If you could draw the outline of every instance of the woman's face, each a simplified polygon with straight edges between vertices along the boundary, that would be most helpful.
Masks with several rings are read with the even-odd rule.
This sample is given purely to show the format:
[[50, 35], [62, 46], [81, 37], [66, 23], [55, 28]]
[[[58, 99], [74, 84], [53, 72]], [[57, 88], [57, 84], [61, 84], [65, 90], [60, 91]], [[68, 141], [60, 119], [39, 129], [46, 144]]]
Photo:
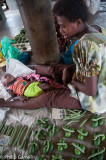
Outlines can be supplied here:
[[62, 35], [66, 38], [72, 39], [71, 38], [75, 37], [75, 36], [79, 31], [79, 26], [76, 20], [76, 22], [71, 22], [66, 18], [63, 16], [59, 17], [58, 15], [57, 19], [60, 26], [60, 31]]

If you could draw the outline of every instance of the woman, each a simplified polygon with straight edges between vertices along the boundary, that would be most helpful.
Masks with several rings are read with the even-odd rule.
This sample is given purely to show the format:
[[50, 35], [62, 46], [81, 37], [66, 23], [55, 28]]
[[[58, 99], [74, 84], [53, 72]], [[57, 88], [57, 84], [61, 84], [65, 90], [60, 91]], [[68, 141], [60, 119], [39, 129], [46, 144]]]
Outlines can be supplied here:
[[[105, 50], [106, 44], [106, 32], [101, 28], [97, 26], [94, 27], [87, 25], [88, 11], [86, 6], [83, 0], [59, 0], [55, 5], [53, 10], [57, 17], [58, 22], [60, 26], [60, 30], [63, 35], [71, 39], [76, 37], [80, 42], [75, 45], [74, 50], [73, 59], [76, 65], [76, 70], [74, 76], [73, 72], [75, 68], [72, 66], [57, 65], [45, 66], [34, 66], [39, 74], [42, 74], [51, 76], [58, 81], [58, 77], [64, 84], [68, 83], [67, 87], [62, 88], [53, 90], [43, 94], [36, 98], [31, 99], [24, 104], [16, 100], [16, 101], [8, 103], [10, 107], [16, 108], [33, 109], [39, 107], [54, 107], [76, 109], [85, 109], [94, 112], [100, 113], [106, 111], [106, 107], [105, 106], [106, 102], [104, 99], [106, 87], [106, 77], [105, 79], [106, 71], [106, 48]], [[6, 102], [2, 100], [0, 106], [6, 106]], [[72, 77], [72, 81], [71, 80]]]

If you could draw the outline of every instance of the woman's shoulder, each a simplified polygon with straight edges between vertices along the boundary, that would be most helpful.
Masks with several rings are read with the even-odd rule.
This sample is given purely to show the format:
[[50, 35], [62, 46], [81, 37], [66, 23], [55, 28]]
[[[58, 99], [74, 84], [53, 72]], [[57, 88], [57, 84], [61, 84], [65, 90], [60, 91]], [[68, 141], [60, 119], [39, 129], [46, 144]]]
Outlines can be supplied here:
[[101, 28], [102, 32], [100, 33], [101, 32], [95, 33], [89, 33], [82, 36], [79, 41], [83, 43], [84, 41], [84, 43], [87, 42], [91, 42], [91, 41], [97, 44], [97, 45], [106, 43], [106, 33], [105, 29]]

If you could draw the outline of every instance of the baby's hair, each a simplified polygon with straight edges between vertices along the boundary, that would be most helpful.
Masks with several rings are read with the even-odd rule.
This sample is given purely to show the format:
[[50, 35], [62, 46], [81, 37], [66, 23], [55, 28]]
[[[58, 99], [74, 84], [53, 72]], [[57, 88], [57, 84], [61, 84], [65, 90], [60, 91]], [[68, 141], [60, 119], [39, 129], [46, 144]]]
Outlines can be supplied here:
[[70, 22], [74, 22], [78, 20], [80, 18], [83, 22], [87, 22], [88, 18], [88, 9], [85, 2], [83, 1], [85, 0], [58, 0], [54, 6], [53, 8], [53, 12], [58, 16], [63, 16], [69, 20]]

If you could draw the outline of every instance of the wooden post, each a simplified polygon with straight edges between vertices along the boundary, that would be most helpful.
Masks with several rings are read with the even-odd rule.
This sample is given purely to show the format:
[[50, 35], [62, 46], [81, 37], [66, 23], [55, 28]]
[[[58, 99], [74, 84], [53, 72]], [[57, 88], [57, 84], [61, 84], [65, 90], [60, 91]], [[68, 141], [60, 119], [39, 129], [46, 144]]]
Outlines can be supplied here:
[[34, 55], [35, 63], [40, 64], [48, 64], [51, 62], [58, 62], [59, 60], [59, 50], [56, 35], [55, 27], [51, 6], [50, 0], [17, 0], [17, 3], [22, 17], [25, 28], [28, 34], [29, 39], [32, 49], [32, 51]]

